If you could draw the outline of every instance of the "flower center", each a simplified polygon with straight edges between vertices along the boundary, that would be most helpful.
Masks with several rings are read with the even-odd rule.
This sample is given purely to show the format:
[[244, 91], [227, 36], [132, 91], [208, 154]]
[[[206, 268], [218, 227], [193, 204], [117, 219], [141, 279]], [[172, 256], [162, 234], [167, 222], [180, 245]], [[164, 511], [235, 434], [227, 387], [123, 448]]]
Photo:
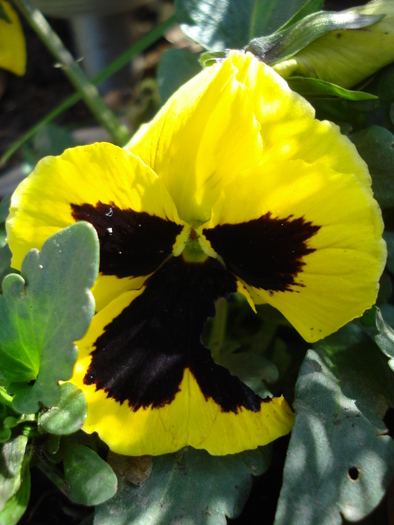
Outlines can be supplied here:
[[191, 229], [189, 238], [185, 244], [184, 248], [182, 252], [182, 256], [186, 263], [187, 262], [196, 263], [200, 263], [205, 262], [208, 256], [204, 251], [201, 246], [199, 241], [199, 237], [193, 228]]

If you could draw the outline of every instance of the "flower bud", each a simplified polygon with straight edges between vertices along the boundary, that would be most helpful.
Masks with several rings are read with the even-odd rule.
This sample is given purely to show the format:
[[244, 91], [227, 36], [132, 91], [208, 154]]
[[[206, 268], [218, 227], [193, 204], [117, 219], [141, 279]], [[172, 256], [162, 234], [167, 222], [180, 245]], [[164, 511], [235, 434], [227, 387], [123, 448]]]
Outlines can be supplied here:
[[284, 78], [299, 76], [317, 78], [347, 88], [353, 87], [383, 67], [394, 61], [394, 0], [374, 0], [365, 5], [349, 9], [342, 12], [357, 15], [387, 15], [378, 22], [370, 26], [356, 29], [336, 30], [318, 38], [292, 57], [273, 66], [274, 70]]

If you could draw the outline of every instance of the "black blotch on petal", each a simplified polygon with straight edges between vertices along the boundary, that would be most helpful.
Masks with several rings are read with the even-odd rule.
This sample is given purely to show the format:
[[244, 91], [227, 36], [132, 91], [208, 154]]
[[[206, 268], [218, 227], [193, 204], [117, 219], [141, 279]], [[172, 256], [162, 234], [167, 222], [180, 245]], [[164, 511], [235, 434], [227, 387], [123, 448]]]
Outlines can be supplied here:
[[133, 410], [149, 406], [155, 408], [162, 407], [173, 401], [186, 369], [191, 371], [206, 399], [211, 398], [226, 412], [235, 412], [242, 406], [253, 411], [259, 411], [262, 400], [236, 377], [214, 362], [210, 352], [200, 341], [205, 320], [215, 314], [214, 303], [219, 297], [227, 297], [236, 290], [236, 279], [218, 260], [209, 258], [203, 263], [187, 263], [180, 257], [170, 259], [146, 281], [146, 289], [105, 328], [104, 333], [96, 340], [91, 362], [84, 379], [85, 384], [95, 384], [97, 389], [102, 389], [112, 398], [121, 403], [127, 402]]
[[290, 216], [284, 219], [272, 218], [270, 212], [259, 218], [245, 223], [220, 225], [203, 231], [213, 248], [223, 259], [226, 265], [233, 273], [241, 278], [249, 285], [269, 291], [292, 291], [292, 286], [303, 286], [302, 282], [296, 282], [296, 278], [304, 265], [302, 258], [315, 250], [307, 247], [307, 241], [321, 228], [301, 218], [294, 219]]
[[98, 234], [100, 245], [100, 272], [105, 275], [113, 275], [119, 278], [133, 276], [145, 276], [156, 270], [172, 252], [172, 247], [177, 236], [183, 227], [172, 222], [144, 212], [136, 212], [131, 209], [122, 210], [112, 203], [106, 204], [99, 202], [94, 206], [90, 204], [75, 205], [71, 204], [73, 218], [78, 221], [87, 221], [94, 226]]
[[383, 422], [388, 430], [388, 434], [393, 440], [394, 438], [394, 408], [388, 408], [383, 418]]

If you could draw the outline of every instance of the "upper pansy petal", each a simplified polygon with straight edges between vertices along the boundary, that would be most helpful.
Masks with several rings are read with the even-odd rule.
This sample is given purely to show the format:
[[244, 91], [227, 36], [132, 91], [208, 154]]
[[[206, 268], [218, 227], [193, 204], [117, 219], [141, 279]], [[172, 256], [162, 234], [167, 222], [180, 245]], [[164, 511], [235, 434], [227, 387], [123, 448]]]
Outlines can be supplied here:
[[335, 331], [373, 305], [376, 299], [379, 279], [386, 259], [386, 248], [382, 236], [383, 225], [380, 210], [369, 189], [353, 175], [338, 173], [319, 163], [309, 165], [301, 161], [284, 161], [272, 166], [264, 166], [240, 176], [224, 190], [214, 207], [211, 222], [200, 229], [230, 270], [244, 282], [256, 303], [267, 302], [279, 309], [307, 341], [315, 341]]
[[183, 223], [179, 219], [175, 206], [164, 185], [154, 172], [139, 159], [130, 153], [110, 144], [102, 143], [68, 150], [58, 157], [48, 157], [40, 161], [33, 173], [18, 187], [13, 196], [7, 226], [8, 241], [13, 255], [12, 266], [20, 269], [24, 257], [31, 248], [40, 248], [49, 236], [78, 220], [87, 220], [97, 229], [100, 243], [100, 274], [94, 288], [97, 310], [101, 308], [121, 292], [140, 287], [147, 276], [155, 270], [171, 253], [177, 237], [183, 229]]
[[[371, 179], [366, 165], [349, 139], [341, 134], [338, 126], [330, 122], [316, 120], [314, 108], [300, 95], [290, 90], [286, 82], [271, 68], [254, 58], [243, 81], [249, 93], [249, 98], [253, 101], [254, 113], [261, 126], [261, 134], [264, 146], [262, 162], [268, 163], [275, 162], [280, 159], [295, 160], [299, 159], [309, 163], [319, 162], [330, 168], [343, 173], [353, 173], [366, 185], [371, 186]], [[245, 61], [244, 56], [238, 52], [231, 52], [230, 57], [236, 68]]]
[[195, 224], [209, 220], [212, 206], [220, 194], [221, 190], [237, 173], [256, 165], [260, 162], [263, 147], [260, 134], [260, 126], [255, 117], [252, 103], [247, 89], [238, 79], [239, 75], [244, 76], [252, 59], [252, 55], [243, 55], [244, 61], [237, 67], [228, 59], [203, 71], [177, 91], [164, 106], [152, 122], [143, 126], [130, 142], [127, 147], [153, 169], [162, 179], [175, 202], [180, 216], [185, 221]]

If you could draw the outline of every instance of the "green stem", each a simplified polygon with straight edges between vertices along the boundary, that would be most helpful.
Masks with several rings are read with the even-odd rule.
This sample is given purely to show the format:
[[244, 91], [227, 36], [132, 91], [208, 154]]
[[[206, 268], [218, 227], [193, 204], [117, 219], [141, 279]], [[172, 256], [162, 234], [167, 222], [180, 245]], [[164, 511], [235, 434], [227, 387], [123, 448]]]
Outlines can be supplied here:
[[29, 0], [13, 0], [16, 5], [40, 38], [50, 52], [61, 65], [64, 73], [72, 84], [77, 90], [92, 113], [95, 117], [107, 130], [118, 145], [123, 146], [129, 139], [129, 133], [126, 127], [120, 123], [116, 116], [108, 107], [100, 97], [96, 88], [89, 80], [84, 73], [79, 65], [64, 46], [58, 35], [54, 32], [41, 12], [33, 7]]
[[57, 472], [54, 468], [41, 458], [39, 458], [38, 461], [37, 466], [54, 484], [64, 495], [68, 497], [67, 486], [65, 482]]
[[0, 387], [0, 404], [2, 404], [11, 407], [13, 398], [9, 395], [7, 394], [6, 390], [2, 387]]
[[213, 320], [212, 329], [208, 345], [214, 357], [218, 355], [222, 347], [225, 335], [226, 329], [227, 320], [228, 304], [225, 298], [220, 298], [215, 305], [216, 314]]
[[[174, 14], [154, 29], [147, 35], [127, 50], [110, 64], [98, 75], [92, 81], [93, 85], [98, 85], [111, 76], [127, 64], [134, 58], [156, 42], [169, 29], [176, 23], [176, 18]], [[78, 92], [69, 97], [55, 108], [36, 124], [32, 127], [8, 148], [0, 159], [0, 167], [4, 165], [26, 142], [34, 136], [41, 127], [50, 122], [66, 110], [74, 105], [82, 98]]]

